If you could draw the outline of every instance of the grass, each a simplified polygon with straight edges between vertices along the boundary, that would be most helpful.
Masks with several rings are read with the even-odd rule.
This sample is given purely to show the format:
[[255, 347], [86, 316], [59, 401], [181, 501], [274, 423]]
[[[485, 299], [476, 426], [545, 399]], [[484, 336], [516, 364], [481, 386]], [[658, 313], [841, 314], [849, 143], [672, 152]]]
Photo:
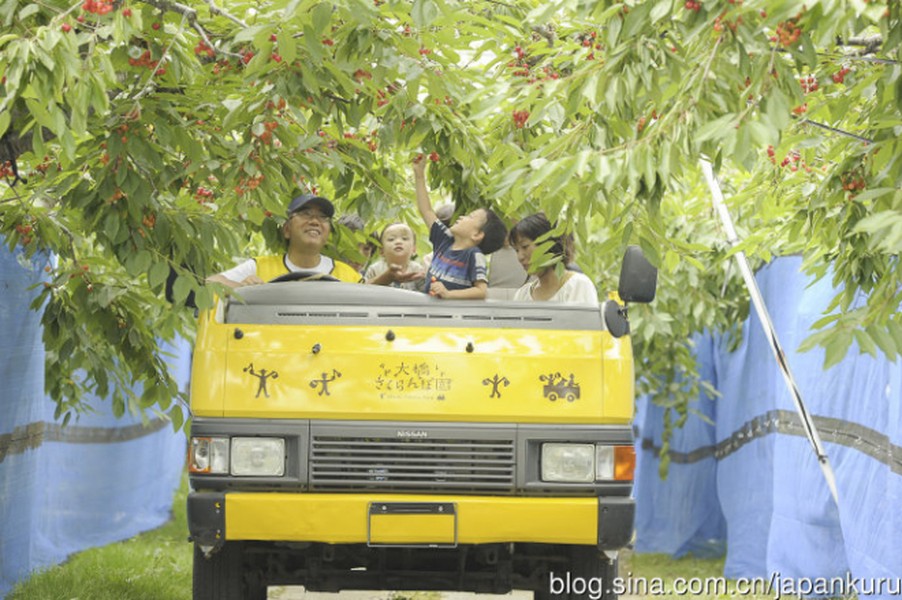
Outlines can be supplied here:
[[173, 503], [173, 518], [161, 527], [119, 543], [87, 550], [76, 554], [62, 564], [40, 572], [13, 588], [6, 600], [191, 600], [193, 548], [187, 541], [186, 512], [187, 480], [185, 476]]
[[[62, 564], [38, 573], [15, 587], [6, 600], [191, 600], [192, 546], [187, 541], [186, 511], [187, 481], [186, 476], [174, 500], [172, 519], [162, 527], [122, 542], [78, 553]], [[627, 552], [622, 554], [620, 572], [622, 578], [642, 579], [650, 586], [656, 578], [666, 591], [671, 589], [676, 578], [717, 578], [723, 574], [723, 559], [702, 559], [688, 557], [676, 560], [661, 554], [634, 554]], [[387, 596], [392, 600], [440, 600], [442, 595], [432, 592], [394, 593]], [[695, 595], [699, 600], [734, 597], [727, 593], [719, 595]], [[746, 598], [762, 600], [774, 595], [746, 596]], [[277, 598], [281, 594], [272, 589], [271, 597]], [[666, 593], [663, 597], [678, 597], [672, 593]]]

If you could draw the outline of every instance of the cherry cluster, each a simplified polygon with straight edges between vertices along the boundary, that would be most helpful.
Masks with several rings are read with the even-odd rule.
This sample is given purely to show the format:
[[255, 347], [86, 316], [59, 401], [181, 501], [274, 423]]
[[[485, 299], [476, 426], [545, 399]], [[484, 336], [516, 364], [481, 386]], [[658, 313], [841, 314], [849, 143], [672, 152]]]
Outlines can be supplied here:
[[165, 69], [161, 68], [158, 68], [159, 62], [151, 59], [151, 54], [150, 50], [144, 50], [144, 51], [139, 58], [129, 58], [129, 65], [136, 67], [144, 67], [155, 71], [156, 75], [161, 75], [165, 74]]
[[110, 0], [86, 0], [82, 5], [82, 10], [99, 15], [103, 15], [107, 14], [113, 10], [113, 2]]
[[515, 110], [512, 114], [515, 126], [518, 128], [523, 128], [526, 124], [529, 118], [530, 114], [527, 110]]
[[771, 41], [776, 42], [785, 47], [790, 46], [797, 42], [802, 32], [802, 30], [793, 19], [792, 19], [777, 24], [776, 35], [771, 37]]
[[854, 192], [860, 190], [864, 190], [866, 186], [866, 183], [863, 177], [855, 173], [845, 173], [841, 175], [842, 187], [844, 191]]
[[684, 5], [685, 10], [691, 10], [696, 12], [700, 11], [702, 6], [700, 2], [696, 0], [687, 0]]
[[804, 93], [806, 94], [817, 91], [819, 89], [819, 85], [817, 79], [812, 75], [800, 78], [799, 81], [801, 87]]
[[725, 26], [735, 33], [739, 25], [742, 24], [742, 16], [739, 16], [733, 21], [724, 18], [724, 13], [715, 18], [713, 29], [717, 32], [722, 32]]
[[[812, 172], [812, 168], [806, 164], [806, 162], [801, 159], [801, 155], [796, 151], [792, 151], [786, 155], [780, 163], [780, 167], [784, 168], [787, 167], [793, 172], [798, 171], [800, 167], [804, 169], [808, 173]], [[767, 149], [767, 152], [770, 162], [776, 165], [775, 150], [773, 146], [769, 145]]]
[[244, 178], [240, 179], [238, 184], [235, 188], [235, 192], [239, 197], [248, 191], [256, 189], [261, 184], [265, 177], [262, 173], [249, 178]]
[[278, 126], [278, 122], [274, 120], [264, 122], [264, 130], [258, 137], [264, 145], [268, 145], [272, 143], [273, 137], [273, 132]]
[[198, 204], [207, 204], [214, 195], [214, 191], [200, 185], [195, 192], [194, 197]]
[[832, 80], [838, 84], [844, 83], [844, 79], [847, 74], [852, 70], [846, 67], [842, 67], [839, 71], [832, 76]]
[[124, 192], [118, 187], [108, 201], [109, 204], [114, 204], [126, 196]]
[[48, 171], [51, 165], [51, 160], [49, 156], [45, 155], [42, 162], [35, 167], [36, 171], [44, 174]]
[[11, 161], [6, 161], [0, 164], [0, 179], [5, 179], [11, 177], [15, 175]]
[[200, 40], [194, 49], [195, 55], [199, 56], [203, 54], [209, 57], [214, 57], [215, 53], [214, 49], [207, 44], [204, 40]]
[[384, 106], [390, 102], [388, 96], [394, 94], [399, 88], [399, 86], [393, 83], [385, 88], [385, 90], [377, 90], [376, 94], [378, 99], [377, 102], [377, 106], [380, 107]]
[[18, 224], [15, 228], [16, 232], [21, 236], [21, 242], [24, 246], [30, 244], [33, 238], [32, 237], [33, 228], [32, 225], [26, 224]]

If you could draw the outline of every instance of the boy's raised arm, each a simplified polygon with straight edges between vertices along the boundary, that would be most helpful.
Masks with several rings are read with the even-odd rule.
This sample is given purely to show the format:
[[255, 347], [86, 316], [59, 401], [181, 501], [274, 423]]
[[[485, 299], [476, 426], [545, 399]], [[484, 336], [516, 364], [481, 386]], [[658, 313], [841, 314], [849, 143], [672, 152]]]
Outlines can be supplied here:
[[418, 209], [427, 227], [431, 228], [432, 224], [437, 220], [436, 214], [432, 207], [426, 183], [425, 175], [426, 161], [424, 155], [419, 155], [413, 162], [413, 168]]

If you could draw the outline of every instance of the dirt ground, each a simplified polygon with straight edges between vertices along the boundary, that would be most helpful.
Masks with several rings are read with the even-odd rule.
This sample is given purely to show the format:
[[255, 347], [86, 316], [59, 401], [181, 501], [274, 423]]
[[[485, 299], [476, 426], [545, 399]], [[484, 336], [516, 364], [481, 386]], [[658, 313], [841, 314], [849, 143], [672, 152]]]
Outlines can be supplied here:
[[302, 587], [288, 586], [290, 587], [270, 587], [268, 594], [268, 600], [532, 600], [532, 592], [517, 590], [509, 594], [500, 595], [467, 593], [463, 592], [402, 592], [380, 591], [346, 591], [338, 593], [308, 592]]

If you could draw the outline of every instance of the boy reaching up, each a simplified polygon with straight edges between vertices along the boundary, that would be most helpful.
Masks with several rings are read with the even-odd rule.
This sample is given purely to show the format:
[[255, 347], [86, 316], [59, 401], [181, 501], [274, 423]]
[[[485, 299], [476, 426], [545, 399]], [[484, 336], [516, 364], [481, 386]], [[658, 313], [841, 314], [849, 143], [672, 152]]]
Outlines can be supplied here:
[[445, 299], [485, 299], [487, 290], [486, 255], [498, 250], [502, 245], [507, 232], [502, 220], [490, 209], [480, 208], [460, 217], [448, 228], [437, 217], [430, 201], [425, 178], [425, 161], [421, 154], [413, 161], [413, 167], [418, 209], [425, 223], [430, 229], [430, 241], [433, 246], [434, 255], [426, 277], [427, 292], [431, 295]]

